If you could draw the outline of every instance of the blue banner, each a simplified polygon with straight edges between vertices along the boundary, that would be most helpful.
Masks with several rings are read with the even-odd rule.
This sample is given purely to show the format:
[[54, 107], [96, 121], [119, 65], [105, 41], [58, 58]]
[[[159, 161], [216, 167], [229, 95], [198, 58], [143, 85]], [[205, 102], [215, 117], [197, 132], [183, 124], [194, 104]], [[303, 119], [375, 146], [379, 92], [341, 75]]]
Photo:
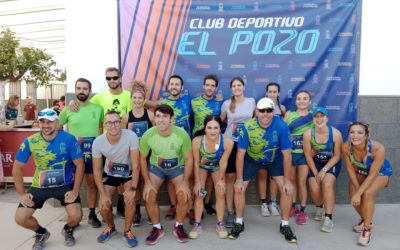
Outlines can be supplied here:
[[295, 95], [300, 90], [308, 90], [312, 96], [312, 107], [323, 106], [329, 110], [329, 123], [344, 132], [348, 123], [356, 118], [359, 70], [361, 19], [361, 1], [351, 0], [296, 1], [292, 0], [245, 1], [178, 1], [137, 1], [119, 0], [121, 64], [124, 83], [128, 84], [132, 79], [145, 80], [150, 87], [149, 98], [156, 99], [163, 95], [168, 77], [174, 73], [183, 76], [186, 93], [192, 96], [200, 95], [203, 90], [203, 77], [207, 74], [214, 73], [220, 78], [219, 90], [226, 99], [232, 95], [228, 84], [234, 76], [241, 76], [247, 84], [245, 96], [253, 96], [257, 100], [265, 95], [265, 86], [270, 82], [278, 82], [281, 86], [280, 100], [290, 111], [295, 109]]

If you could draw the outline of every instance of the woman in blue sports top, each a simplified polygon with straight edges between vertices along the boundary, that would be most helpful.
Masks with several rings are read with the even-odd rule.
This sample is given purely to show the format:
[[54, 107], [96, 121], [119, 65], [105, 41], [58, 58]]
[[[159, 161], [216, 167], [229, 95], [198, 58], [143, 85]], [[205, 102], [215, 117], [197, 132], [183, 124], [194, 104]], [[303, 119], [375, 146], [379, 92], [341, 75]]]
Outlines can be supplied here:
[[367, 246], [370, 242], [372, 223], [372, 219], [375, 207], [375, 195], [388, 184], [389, 178], [392, 174], [392, 169], [389, 162], [385, 158], [385, 148], [381, 143], [369, 139], [370, 131], [368, 123], [355, 122], [350, 124], [348, 129], [349, 139], [342, 145], [342, 152], [349, 178], [349, 194], [351, 199], [351, 203], [361, 218], [360, 222], [352, 229], [360, 234], [358, 241], [359, 245]]
[[221, 238], [226, 238], [228, 234], [223, 221], [225, 205], [225, 172], [227, 167], [229, 155], [230, 155], [233, 147], [233, 141], [229, 138], [221, 133], [222, 120], [219, 116], [213, 115], [208, 115], [205, 119], [204, 124], [204, 128], [196, 133], [192, 142], [192, 146], [194, 161], [194, 169], [195, 183], [193, 191], [195, 195], [195, 217], [196, 221], [189, 235], [190, 238], [195, 239], [202, 233], [201, 219], [204, 206], [203, 199], [205, 197], [204, 188], [208, 173], [210, 173], [213, 181], [216, 193], [216, 212], [217, 220], [216, 231], [220, 239]]
[[[328, 111], [322, 107], [318, 107], [312, 112], [313, 118], [313, 126], [303, 134], [303, 150], [309, 169], [308, 182], [311, 196], [316, 206], [316, 213], [314, 219], [319, 220], [324, 220], [320, 231], [329, 233], [333, 231], [334, 224], [333, 226], [332, 216], [335, 200], [334, 188], [336, 179], [337, 179], [341, 169], [340, 159], [341, 155], [342, 137], [340, 132], [335, 128], [327, 124], [328, 120]], [[322, 216], [322, 206], [325, 206], [325, 217]]]
[[[308, 216], [305, 211], [307, 200], [307, 178], [309, 171], [303, 149], [303, 133], [313, 126], [313, 117], [309, 109], [311, 102], [311, 94], [305, 90], [300, 90], [296, 95], [295, 103], [296, 107], [296, 111], [287, 111], [284, 119], [290, 129], [292, 140], [292, 148], [291, 152], [292, 158], [292, 165], [290, 177], [295, 189], [293, 194], [292, 205], [290, 212], [290, 217], [297, 215], [296, 224], [303, 225], [307, 224]], [[296, 209], [297, 191], [299, 195], [300, 210]]]

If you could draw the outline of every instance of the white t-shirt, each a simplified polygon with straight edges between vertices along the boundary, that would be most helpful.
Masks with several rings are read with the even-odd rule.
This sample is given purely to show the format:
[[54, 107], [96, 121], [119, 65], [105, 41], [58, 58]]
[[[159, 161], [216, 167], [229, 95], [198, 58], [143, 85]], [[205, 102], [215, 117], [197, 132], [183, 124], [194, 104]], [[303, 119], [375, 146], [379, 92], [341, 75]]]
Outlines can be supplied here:
[[111, 144], [107, 138], [105, 133], [99, 136], [94, 140], [92, 148], [92, 156], [98, 158], [103, 156], [107, 159], [104, 164], [104, 172], [108, 175], [127, 178], [131, 176], [132, 167], [130, 157], [130, 151], [135, 150], [139, 150], [139, 140], [136, 134], [131, 131], [126, 129], [122, 129], [121, 134], [120, 140], [115, 144]]
[[233, 113], [229, 110], [229, 106], [231, 102], [231, 99], [225, 100], [222, 106], [221, 111], [226, 112], [227, 116], [227, 127], [225, 133], [226, 136], [237, 142], [239, 135], [239, 130], [243, 125], [247, 121], [253, 117], [253, 112], [256, 106], [254, 98], [247, 98], [245, 97], [243, 101], [239, 103], [236, 102], [235, 112]]

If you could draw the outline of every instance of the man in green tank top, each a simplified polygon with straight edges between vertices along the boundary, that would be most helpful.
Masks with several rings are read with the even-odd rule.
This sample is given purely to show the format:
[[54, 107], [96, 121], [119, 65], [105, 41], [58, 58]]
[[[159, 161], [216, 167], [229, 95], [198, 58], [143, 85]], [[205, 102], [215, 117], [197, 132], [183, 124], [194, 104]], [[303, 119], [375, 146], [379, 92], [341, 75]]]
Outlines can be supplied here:
[[96, 216], [95, 209], [97, 201], [97, 188], [94, 179], [93, 174], [91, 146], [95, 138], [102, 133], [104, 118], [103, 108], [100, 106], [89, 102], [89, 98], [91, 91], [91, 83], [88, 79], [80, 78], [75, 82], [75, 94], [80, 107], [79, 112], [74, 112], [67, 106], [61, 113], [59, 117], [60, 125], [67, 125], [67, 131], [76, 137], [84, 154], [86, 182], [87, 201], [89, 212], [88, 222], [92, 227], [97, 228], [101, 226], [101, 223]]

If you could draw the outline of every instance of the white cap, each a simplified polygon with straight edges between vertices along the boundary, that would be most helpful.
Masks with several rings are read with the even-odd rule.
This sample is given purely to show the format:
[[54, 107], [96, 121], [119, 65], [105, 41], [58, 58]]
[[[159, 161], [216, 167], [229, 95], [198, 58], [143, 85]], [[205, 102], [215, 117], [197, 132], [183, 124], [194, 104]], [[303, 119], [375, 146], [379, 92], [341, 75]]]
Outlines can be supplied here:
[[59, 118], [58, 117], [56, 111], [55, 111], [51, 108], [46, 108], [44, 109], [39, 112], [38, 113], [38, 117], [39, 121], [41, 119], [46, 119], [50, 121], [54, 121]]
[[269, 98], [265, 97], [261, 99], [257, 102], [257, 109], [274, 108], [274, 102]]

